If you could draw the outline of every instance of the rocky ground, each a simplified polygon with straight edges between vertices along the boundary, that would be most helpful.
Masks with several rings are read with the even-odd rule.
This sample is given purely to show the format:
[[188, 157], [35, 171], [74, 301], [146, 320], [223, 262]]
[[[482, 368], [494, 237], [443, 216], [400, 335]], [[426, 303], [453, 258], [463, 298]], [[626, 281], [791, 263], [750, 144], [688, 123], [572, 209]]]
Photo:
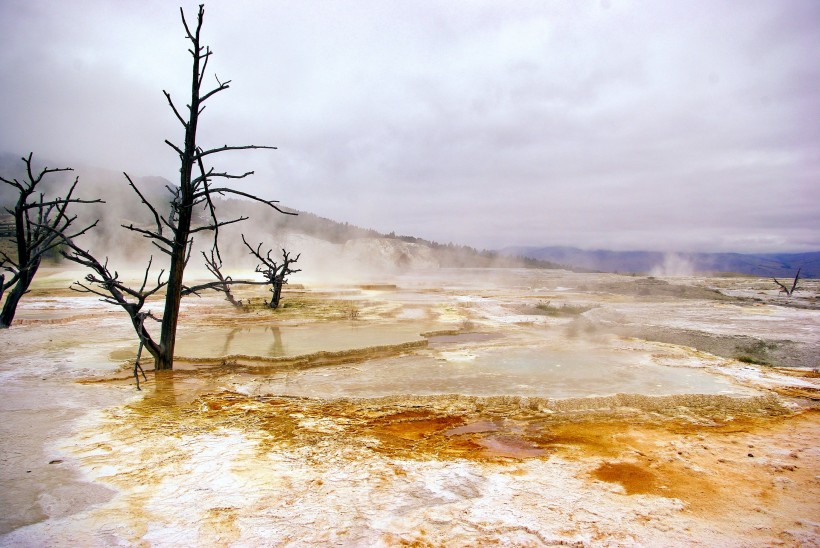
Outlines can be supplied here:
[[55, 271], [42, 278], [23, 304], [17, 325], [0, 334], [0, 408], [3, 445], [0, 449], [0, 546], [215, 545], [505, 545], [810, 546], [820, 541], [820, 415], [817, 410], [820, 325], [817, 282], [809, 281], [790, 300], [778, 294], [770, 280], [742, 278], [655, 278], [526, 270], [435, 270], [364, 285], [331, 286], [314, 283], [285, 293], [285, 308], [274, 313], [260, 306], [264, 292], [240, 294], [249, 306], [239, 311], [214, 296], [186, 301], [179, 345], [187, 351], [172, 374], [149, 375], [138, 393], [129, 370], [137, 345], [122, 312], [64, 289], [72, 274]]

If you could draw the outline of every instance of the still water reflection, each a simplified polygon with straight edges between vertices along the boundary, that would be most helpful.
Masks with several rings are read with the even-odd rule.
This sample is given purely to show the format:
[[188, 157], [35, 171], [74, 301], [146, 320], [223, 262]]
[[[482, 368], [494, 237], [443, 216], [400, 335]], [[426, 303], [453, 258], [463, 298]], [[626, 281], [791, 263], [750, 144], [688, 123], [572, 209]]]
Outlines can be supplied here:
[[601, 349], [579, 352], [537, 347], [462, 349], [435, 351], [426, 354], [374, 360], [347, 366], [339, 366], [278, 373], [251, 383], [254, 391], [301, 396], [326, 397], [373, 397], [407, 394], [427, 395], [456, 394], [481, 396], [514, 395], [561, 398], [634, 393], [649, 395], [702, 394], [749, 395], [757, 393], [734, 384], [726, 378], [712, 374], [705, 370], [688, 367], [672, 367], [654, 363], [650, 354], [634, 351], [618, 353]]

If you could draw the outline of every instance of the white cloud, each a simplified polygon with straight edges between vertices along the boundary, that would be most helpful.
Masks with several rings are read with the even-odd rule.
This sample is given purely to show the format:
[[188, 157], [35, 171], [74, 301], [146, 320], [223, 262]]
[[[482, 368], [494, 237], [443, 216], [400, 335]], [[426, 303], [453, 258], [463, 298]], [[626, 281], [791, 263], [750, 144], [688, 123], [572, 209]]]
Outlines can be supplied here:
[[[758, 3], [726, 1], [630, 3], [454, 2], [253, 2], [207, 2], [204, 35], [216, 53], [209, 68], [233, 82], [230, 90], [214, 99], [200, 128], [203, 144], [273, 143], [280, 151], [225, 156], [223, 168], [257, 170], [252, 185], [272, 198], [328, 217], [385, 230], [486, 247], [520, 244], [560, 244], [681, 250], [733, 249], [752, 251], [820, 248], [820, 190], [816, 184], [820, 159], [819, 113], [820, 57], [820, 5], [810, 0]], [[40, 156], [174, 178], [175, 158], [162, 139], [182, 139], [160, 92], [165, 87], [183, 104], [189, 65], [176, 9], [165, 2], [118, 3], [89, 0], [58, 3], [7, 1], [0, 6], [0, 69], [7, 76], [0, 116], [4, 123], [0, 148], [14, 152], [33, 150]], [[192, 15], [195, 2], [184, 2]]]

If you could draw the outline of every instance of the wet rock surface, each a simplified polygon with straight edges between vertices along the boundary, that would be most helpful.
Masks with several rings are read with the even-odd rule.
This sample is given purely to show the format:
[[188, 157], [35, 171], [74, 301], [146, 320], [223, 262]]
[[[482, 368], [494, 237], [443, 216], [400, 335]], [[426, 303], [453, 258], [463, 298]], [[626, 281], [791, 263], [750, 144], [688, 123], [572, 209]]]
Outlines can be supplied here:
[[[684, 546], [813, 545], [820, 539], [820, 415], [812, 359], [820, 324], [815, 309], [780, 306], [775, 295], [765, 303], [748, 304], [749, 280], [687, 280], [683, 291], [652, 281], [642, 285], [632, 278], [553, 271], [486, 271], [433, 272], [359, 287], [301, 289], [290, 294], [294, 306], [275, 314], [253, 306], [254, 293], [240, 296], [252, 304], [237, 312], [215, 298], [187, 302], [180, 337], [238, 325], [260, 329], [266, 339], [258, 343], [213, 341], [213, 351], [180, 362], [173, 373], [152, 375], [138, 394], [127, 371], [135, 349], [127, 321], [93, 311], [91, 301], [39, 289], [24, 314], [26, 322], [0, 335], [2, 434], [0, 492], [5, 515], [0, 525], [0, 545], [403, 545], [675, 545]], [[627, 360], [601, 361], [600, 372], [612, 390], [559, 398], [550, 383], [496, 384], [487, 394], [403, 392], [397, 367], [432, 366], [464, 372], [492, 356], [525, 351], [611, 353]], [[620, 393], [618, 366], [634, 372], [695, 372], [721, 380], [713, 393], [674, 393], [653, 385], [641, 393]], [[321, 336], [287, 349], [287, 333], [363, 333], [376, 326], [399, 338], [324, 348]], [[343, 396], [327, 387], [346, 379], [351, 387], [392, 377], [387, 389], [359, 397]], [[734, 353], [758, 340], [771, 366], [738, 361]], [[533, 313], [543, 302], [581, 312], [566, 315]], [[796, 370], [782, 369], [787, 354]], [[729, 294], [715, 298], [712, 285]], [[279, 341], [268, 328], [279, 326]]]

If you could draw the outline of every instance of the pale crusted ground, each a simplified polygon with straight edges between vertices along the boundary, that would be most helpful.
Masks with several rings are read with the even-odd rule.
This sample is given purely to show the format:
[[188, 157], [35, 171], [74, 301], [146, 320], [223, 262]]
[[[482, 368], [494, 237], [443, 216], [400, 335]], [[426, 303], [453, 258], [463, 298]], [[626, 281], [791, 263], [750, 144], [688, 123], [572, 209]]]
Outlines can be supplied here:
[[[133, 337], [120, 312], [44, 284], [25, 302], [20, 324], [0, 335], [0, 411], [2, 415], [0, 544], [4, 546], [227, 545], [583, 545], [727, 546], [816, 545], [820, 536], [820, 418], [814, 409], [819, 382], [810, 367], [790, 373], [680, 346], [666, 339], [685, 333], [694, 342], [708, 338], [724, 355], [736, 351], [738, 340], [771, 361], [787, 351], [798, 360], [820, 339], [818, 310], [780, 306], [777, 295], [762, 294], [763, 301], [715, 298], [708, 287], [760, 296], [765, 282], [689, 279], [682, 290], [627, 277], [530, 271], [473, 271], [455, 276], [443, 273], [395, 280], [395, 285], [309, 289], [285, 295], [290, 306], [274, 316], [259, 307], [236, 312], [215, 298], [187, 302], [187, 321], [179, 336], [221, 333], [222, 340], [192, 346], [208, 350], [170, 375], [149, 378], [144, 391], [137, 393], [124, 368], [134, 351]], [[559, 385], [528, 386], [524, 399], [512, 387], [504, 395], [406, 395], [396, 371], [418, 364], [466, 369], [483, 355], [519, 348], [604, 352], [635, 357], [635, 366], [715, 375], [730, 388], [713, 395], [554, 397]], [[616, 326], [644, 332], [665, 328], [662, 343], [618, 337]], [[377, 386], [386, 394], [355, 392], [382, 371], [389, 380]], [[251, 329], [262, 329], [264, 342], [242, 342]], [[379, 349], [366, 348], [369, 335], [377, 339]], [[555, 312], [556, 305], [588, 308]]]

